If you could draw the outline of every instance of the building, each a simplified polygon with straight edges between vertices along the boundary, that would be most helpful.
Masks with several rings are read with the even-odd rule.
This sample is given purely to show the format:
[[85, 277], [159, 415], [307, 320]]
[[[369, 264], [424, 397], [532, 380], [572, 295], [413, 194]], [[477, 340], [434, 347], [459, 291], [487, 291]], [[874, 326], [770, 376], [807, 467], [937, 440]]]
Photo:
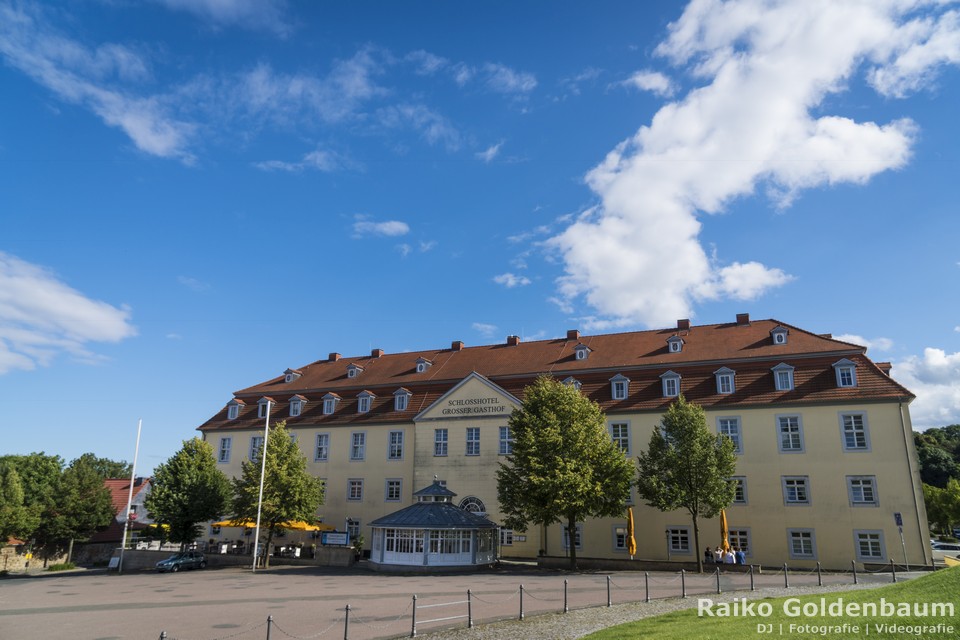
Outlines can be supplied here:
[[[526, 342], [510, 335], [503, 344], [469, 347], [455, 340], [449, 348], [394, 354], [376, 348], [367, 356], [344, 358], [339, 353], [242, 390], [198, 429], [213, 447], [222, 470], [233, 477], [261, 443], [268, 409], [271, 421], [284, 420], [306, 456], [312, 473], [326, 481], [326, 501], [319, 514], [330, 524], [342, 523], [371, 540], [369, 522], [414, 502], [412, 491], [438, 479], [456, 484], [462, 508], [499, 522], [495, 470], [512, 448], [508, 418], [537, 374], [547, 374], [576, 387], [605, 410], [611, 436], [630, 457], [643, 448], [670, 403], [680, 394], [705, 407], [709, 426], [733, 439], [737, 447], [737, 501], [727, 511], [732, 544], [743, 548], [752, 564], [848, 568], [851, 562], [930, 564], [929, 536], [908, 409], [913, 394], [889, 377], [889, 364], [870, 361], [864, 348], [769, 319], [752, 321], [743, 313], [732, 323], [696, 326], [683, 319], [670, 329], [586, 336], [573, 329], [563, 338]], [[635, 493], [631, 501], [636, 517], [637, 559], [695, 561], [692, 530], [687, 512], [662, 513], [639, 502]], [[623, 518], [582, 522], [575, 540], [579, 557], [626, 558], [626, 513]], [[567, 539], [556, 525], [522, 532], [500, 529], [499, 544], [502, 557], [565, 556]], [[713, 546], [719, 541], [719, 523], [701, 522], [701, 544]]]
[[[151, 490], [150, 478], [138, 477], [134, 479], [132, 493], [130, 479], [104, 479], [104, 485], [110, 492], [112, 504], [116, 516], [107, 528], [92, 535], [88, 542], [92, 544], [101, 543], [110, 543], [118, 546], [123, 540], [124, 525], [129, 521], [127, 528], [127, 542], [135, 546], [139, 533], [153, 524], [146, 511], [144, 503]], [[130, 498], [130, 510], [126, 508]]]

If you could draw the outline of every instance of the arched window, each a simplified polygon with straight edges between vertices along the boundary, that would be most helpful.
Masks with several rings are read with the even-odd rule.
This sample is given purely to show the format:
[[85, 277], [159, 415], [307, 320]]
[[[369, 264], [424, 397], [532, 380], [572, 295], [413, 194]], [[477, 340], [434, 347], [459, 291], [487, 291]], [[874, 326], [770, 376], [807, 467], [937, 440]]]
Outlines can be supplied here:
[[474, 514], [486, 514], [486, 509], [484, 503], [478, 498], [474, 496], [468, 496], [459, 503], [459, 508]]

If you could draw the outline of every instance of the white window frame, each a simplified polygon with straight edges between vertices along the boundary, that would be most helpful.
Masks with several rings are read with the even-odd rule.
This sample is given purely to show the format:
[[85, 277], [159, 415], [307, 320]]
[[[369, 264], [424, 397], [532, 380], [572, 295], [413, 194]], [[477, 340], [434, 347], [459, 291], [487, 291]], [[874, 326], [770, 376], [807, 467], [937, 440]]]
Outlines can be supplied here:
[[879, 498], [877, 488], [877, 481], [876, 476], [868, 475], [853, 475], [846, 476], [850, 505], [854, 507], [875, 507], [879, 506]]
[[785, 506], [809, 506], [812, 502], [811, 497], [809, 476], [781, 476], [781, 481], [783, 492], [783, 501]]
[[[751, 531], [749, 527], [730, 526], [728, 530], [728, 541], [731, 547], [737, 547], [741, 549], [746, 557], [752, 557], [752, 540]], [[747, 541], [744, 547], [743, 540]]]
[[728, 395], [732, 394], [736, 391], [735, 376], [735, 372], [727, 367], [724, 367], [714, 372], [716, 380], [716, 393], [722, 395]]
[[[734, 476], [729, 479], [736, 482], [737, 487], [732, 505], [748, 505], [747, 479], [746, 476]], [[738, 492], [742, 495], [742, 499], [738, 500], [736, 496], [736, 492]]]
[[[884, 537], [884, 532], [881, 530], [870, 530], [858, 529], [853, 532], [854, 543], [856, 558], [860, 562], [885, 564], [888, 560]], [[865, 541], [871, 551], [876, 547], [877, 554], [870, 553], [866, 554], [863, 553]]]
[[512, 454], [514, 439], [513, 435], [509, 426], [499, 426], [499, 444], [498, 449], [499, 455], [510, 455]]
[[774, 375], [775, 389], [778, 391], [790, 391], [794, 390], [794, 367], [781, 363], [771, 369]]
[[465, 454], [467, 456], [480, 456], [480, 427], [466, 427], [466, 431], [465, 435], [466, 439]]
[[[384, 493], [384, 502], [398, 502], [402, 501], [402, 478], [385, 478]], [[395, 497], [392, 497], [392, 493], [395, 493]], [[394, 492], [390, 491], [395, 488]]]
[[250, 442], [250, 446], [248, 454], [248, 459], [252, 461], [255, 459], [255, 455], [257, 451], [263, 444], [264, 440], [264, 436], [252, 436]]
[[[805, 444], [802, 415], [798, 414], [779, 414], [775, 417], [776, 421], [778, 449], [780, 453], [805, 453]], [[796, 419], [796, 432], [792, 430], [794, 425], [790, 424], [786, 425], [792, 429], [788, 433], [790, 436], [790, 447], [784, 447], [784, 421]], [[799, 446], [795, 447], [791, 445], [795, 439], [799, 442]], [[795, 432], [796, 438], [792, 436]]]
[[234, 403], [229, 405], [228, 406], [227, 420], [233, 420], [237, 418], [239, 414], [239, 410], [240, 406], [238, 403]]
[[258, 418], [263, 418], [267, 417], [268, 408], [272, 403], [268, 401], [259, 401], [258, 404]]
[[574, 348], [575, 352], [575, 359], [579, 361], [582, 360], [587, 360], [589, 355], [590, 349], [586, 345], [578, 345]]
[[366, 431], [356, 431], [351, 433], [350, 461], [365, 461]]
[[842, 359], [832, 365], [835, 370], [837, 388], [854, 388], [858, 386], [856, 371], [856, 364], [852, 361], [848, 359]]
[[347, 482], [347, 496], [346, 498], [348, 502], [362, 502], [363, 498], [364, 482], [363, 478], [350, 478]]
[[[845, 411], [839, 413], [842, 446], [844, 451], [851, 452], [870, 452], [871, 446], [869, 428], [865, 411]], [[852, 436], [855, 445], [851, 446], [848, 436]], [[862, 438], [862, 446], [856, 441]], [[848, 429], [848, 421], [851, 428]], [[858, 434], [861, 438], [857, 438]]]
[[446, 428], [436, 428], [434, 431], [434, 457], [445, 457], [448, 455], [449, 443], [449, 430]]
[[404, 411], [408, 408], [409, 404], [409, 400], [411, 395], [409, 392], [395, 392], [394, 397], [394, 411]]
[[668, 371], [661, 375], [663, 397], [678, 397], [681, 392], [681, 376], [673, 371]]
[[574, 387], [578, 391], [580, 391], [582, 387], [582, 383], [578, 380], [572, 376], [570, 376], [563, 381], [563, 384]]
[[741, 420], [739, 416], [719, 416], [716, 418], [717, 428], [717, 433], [721, 435], [725, 435], [731, 439], [735, 446], [735, 454], [743, 454], [743, 444], [742, 437]]
[[512, 546], [514, 542], [514, 533], [513, 529], [505, 528], [500, 528], [499, 531], [500, 546]]
[[366, 413], [370, 411], [372, 404], [372, 397], [368, 394], [362, 394], [358, 396], [357, 413]]
[[424, 373], [429, 369], [432, 364], [432, 362], [424, 358], [418, 358], [415, 369], [417, 373]]
[[219, 442], [218, 455], [218, 463], [226, 464], [230, 462], [232, 439], [231, 437], [221, 437]]
[[357, 377], [363, 372], [363, 368], [356, 364], [352, 364], [347, 366], [347, 378], [352, 379]]
[[316, 433], [315, 443], [314, 460], [316, 462], [324, 462], [329, 459], [330, 437], [330, 433]]
[[391, 430], [388, 434], [388, 445], [387, 460], [403, 460], [404, 454], [404, 444], [405, 436], [403, 430]]
[[331, 415], [335, 412], [336, 408], [339, 398], [331, 394], [329, 394], [323, 397], [323, 415]]
[[[811, 528], [789, 528], [787, 532], [788, 554], [791, 559], [810, 560], [817, 560], [817, 550], [815, 530]], [[795, 544], [797, 542], [801, 543], [799, 550]], [[805, 549], [809, 545], [809, 552]]]
[[612, 400], [621, 401], [626, 399], [629, 395], [629, 387], [630, 379], [620, 374], [619, 374], [610, 379], [611, 387], [611, 396]]
[[787, 344], [788, 337], [788, 330], [782, 327], [778, 327], [771, 330], [772, 343], [775, 345], [783, 345]]
[[612, 440], [626, 456], [631, 456], [631, 430], [629, 421], [616, 421], [609, 423], [608, 430]]
[[684, 340], [678, 336], [673, 336], [667, 339], [668, 347], [668, 351], [671, 353], [681, 353], [684, 345]]
[[612, 534], [613, 551], [619, 553], [624, 553], [628, 551], [627, 545], [628, 533], [628, 529], [626, 524], [615, 524], [611, 526]]
[[300, 416], [302, 412], [303, 402], [301, 399], [295, 398], [290, 400], [289, 417], [296, 417]]
[[666, 540], [668, 552], [671, 555], [681, 554], [682, 555], [690, 555], [692, 552], [691, 527], [687, 526], [680, 526], [668, 525], [666, 531]]
[[[575, 544], [577, 551], [582, 550], [583, 546], [583, 523], [575, 523]], [[569, 550], [569, 537], [567, 528], [564, 524], [561, 528], [562, 548], [565, 550]]]

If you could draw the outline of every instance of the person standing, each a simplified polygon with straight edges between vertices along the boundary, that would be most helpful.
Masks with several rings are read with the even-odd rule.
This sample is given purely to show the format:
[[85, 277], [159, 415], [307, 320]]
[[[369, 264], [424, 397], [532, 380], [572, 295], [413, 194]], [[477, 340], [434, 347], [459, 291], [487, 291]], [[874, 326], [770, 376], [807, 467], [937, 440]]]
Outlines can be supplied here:
[[737, 547], [735, 552], [736, 562], [739, 565], [746, 565], [745, 558], [745, 551], [741, 548]]
[[705, 549], [704, 556], [704, 563], [709, 563], [714, 562], [714, 554], [709, 546]]

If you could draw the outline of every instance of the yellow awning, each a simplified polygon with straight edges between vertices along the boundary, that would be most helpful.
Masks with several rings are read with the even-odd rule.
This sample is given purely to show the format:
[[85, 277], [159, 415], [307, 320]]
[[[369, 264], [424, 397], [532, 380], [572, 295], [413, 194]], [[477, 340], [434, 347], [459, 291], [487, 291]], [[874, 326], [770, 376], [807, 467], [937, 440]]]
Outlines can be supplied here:
[[[289, 530], [308, 531], [334, 531], [335, 527], [327, 524], [321, 523], [312, 524], [304, 521], [290, 521], [281, 523], [281, 527]], [[212, 523], [212, 526], [224, 527], [253, 528], [256, 526], [256, 522], [248, 519], [242, 520], [225, 520]]]

